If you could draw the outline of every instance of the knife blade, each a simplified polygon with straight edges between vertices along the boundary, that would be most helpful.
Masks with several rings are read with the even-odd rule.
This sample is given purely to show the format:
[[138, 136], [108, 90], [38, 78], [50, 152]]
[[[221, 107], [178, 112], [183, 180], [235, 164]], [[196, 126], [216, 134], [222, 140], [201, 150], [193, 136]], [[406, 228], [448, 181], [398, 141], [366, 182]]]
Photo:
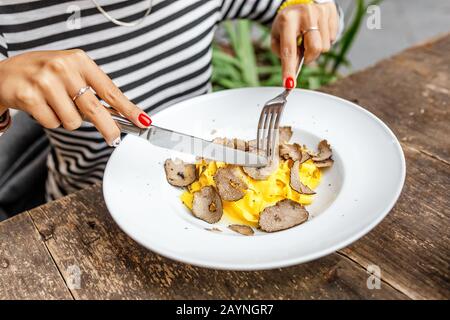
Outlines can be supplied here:
[[267, 165], [267, 158], [253, 153], [246, 152], [219, 144], [190, 135], [181, 133], [171, 130], [152, 125], [149, 129], [141, 130], [139, 136], [147, 140], [154, 145], [164, 148], [178, 151], [184, 153], [190, 154], [207, 159], [219, 161], [232, 164], [250, 167], [261, 167]]
[[164, 148], [178, 151], [211, 160], [214, 160], [237, 165], [251, 167], [265, 167], [268, 163], [268, 159], [264, 156], [253, 153], [246, 152], [219, 144], [190, 135], [152, 125], [147, 129], [142, 129], [136, 126], [130, 121], [110, 109], [111, 116], [116, 122], [122, 132], [135, 135], [145, 139], [154, 145]]

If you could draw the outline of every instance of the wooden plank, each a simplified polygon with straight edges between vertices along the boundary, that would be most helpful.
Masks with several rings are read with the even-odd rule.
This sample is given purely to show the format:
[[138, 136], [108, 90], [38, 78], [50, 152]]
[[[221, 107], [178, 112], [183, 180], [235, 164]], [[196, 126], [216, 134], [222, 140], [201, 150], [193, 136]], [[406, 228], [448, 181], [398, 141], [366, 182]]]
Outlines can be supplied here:
[[48, 252], [39, 234], [33, 225], [28, 213], [24, 213], [1, 223], [0, 224], [0, 300], [19, 299], [72, 299], [72, 298], [56, 266]]
[[345, 98], [358, 104], [369, 110], [385, 122], [392, 129], [399, 139], [450, 164], [450, 140], [448, 136], [450, 128], [450, 35], [449, 35], [427, 44], [409, 49], [362, 72], [356, 73], [339, 81], [335, 84], [322, 88], [321, 91]]
[[77, 265], [81, 271], [81, 289], [71, 291], [75, 299], [206, 299], [210, 298], [227, 299], [247, 298], [252, 299], [308, 299], [312, 298], [341, 299], [403, 299], [407, 297], [385, 283], [382, 284], [381, 290], [368, 290], [367, 283], [368, 274], [360, 266], [343, 256], [335, 254], [313, 262], [285, 269], [259, 272], [233, 272], [210, 270], [191, 266], [171, 261], [155, 254], [141, 247], [119, 230], [108, 214], [99, 185], [31, 211], [30, 213], [38, 229], [47, 235], [47, 246], [65, 278], [69, 276], [64, 272], [70, 265]]
[[394, 208], [379, 226], [362, 239], [341, 252], [366, 268], [368, 264], [377, 264], [381, 270], [381, 277], [390, 284], [410, 297], [417, 299], [450, 299], [450, 240], [449, 236], [450, 224], [450, 166], [428, 156], [412, 148], [403, 145], [406, 157], [408, 172], [404, 190], [399, 200]]

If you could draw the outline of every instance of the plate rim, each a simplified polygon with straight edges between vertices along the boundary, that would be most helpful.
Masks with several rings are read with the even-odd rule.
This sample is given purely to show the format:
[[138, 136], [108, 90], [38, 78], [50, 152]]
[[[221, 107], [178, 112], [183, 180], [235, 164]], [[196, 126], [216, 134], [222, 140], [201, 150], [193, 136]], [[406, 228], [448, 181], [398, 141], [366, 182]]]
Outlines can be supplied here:
[[[400, 157], [401, 170], [400, 175], [400, 182], [392, 199], [372, 222], [349, 238], [341, 241], [332, 246], [304, 256], [267, 262], [255, 263], [234, 263], [224, 262], [216, 263], [206, 259], [201, 259], [185, 257], [180, 257], [175, 254], [150, 247], [132, 235], [132, 232], [127, 232], [126, 228], [117, 221], [108, 203], [105, 187], [105, 183], [102, 183], [102, 191], [104, 199], [108, 212], [118, 227], [128, 236], [140, 245], [150, 251], [176, 262], [180, 262], [205, 268], [219, 270], [247, 271], [268, 270], [288, 267], [312, 261], [328, 255], [348, 246], [352, 243], [358, 240], [375, 228], [390, 212], [395, 205], [399, 198], [403, 189], [406, 178], [406, 162], [404, 153], [400, 142], [394, 133], [384, 122], [371, 112], [355, 103], [351, 101], [323, 92], [305, 89], [300, 89], [296, 88], [295, 91], [302, 92], [307, 92], [314, 95], [324, 96], [350, 105], [377, 122], [393, 139], [397, 151]], [[267, 89], [284, 89], [280, 87], [248, 87], [246, 88], [239, 88], [220, 91], [189, 98], [170, 105], [163, 108], [156, 109], [154, 115], [170, 107], [174, 107], [179, 104], [186, 103], [193, 100], [201, 100], [209, 98], [214, 95], [218, 95], [231, 92]], [[108, 160], [105, 170], [104, 178], [109, 169], [111, 160], [117, 152], [114, 151]], [[127, 136], [124, 140], [128, 139]]]

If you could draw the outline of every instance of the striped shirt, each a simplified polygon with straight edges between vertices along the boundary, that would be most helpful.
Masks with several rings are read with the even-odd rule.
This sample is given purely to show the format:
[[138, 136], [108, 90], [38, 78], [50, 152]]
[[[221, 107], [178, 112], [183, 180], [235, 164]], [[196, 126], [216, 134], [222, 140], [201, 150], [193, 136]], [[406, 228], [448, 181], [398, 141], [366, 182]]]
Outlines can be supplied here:
[[[203, 94], [211, 90], [211, 46], [215, 29], [218, 23], [225, 19], [245, 18], [267, 23], [273, 19], [283, 0], [153, 0], [152, 12], [140, 25], [133, 27], [117, 26], [100, 13], [92, 1], [44, 0], [27, 1], [23, 0], [0, 0], [0, 60], [30, 51], [49, 50], [82, 49], [102, 68], [130, 100], [150, 114], [157, 108], [161, 108], [187, 98]], [[47, 162], [49, 172], [47, 180], [47, 199], [51, 200], [101, 181], [106, 163], [112, 151], [92, 125], [84, 122], [81, 128], [71, 132], [61, 128], [46, 131], [52, 146]], [[149, 6], [149, 0], [99, 0], [100, 5], [113, 17], [121, 21], [132, 22], [143, 17]]]

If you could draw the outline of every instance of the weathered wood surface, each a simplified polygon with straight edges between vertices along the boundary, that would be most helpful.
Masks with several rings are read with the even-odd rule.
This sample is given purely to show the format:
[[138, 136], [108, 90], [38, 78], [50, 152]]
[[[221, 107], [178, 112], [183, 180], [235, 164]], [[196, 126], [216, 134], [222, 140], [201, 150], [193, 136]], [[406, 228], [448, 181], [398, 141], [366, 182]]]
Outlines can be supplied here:
[[450, 181], [450, 166], [423, 154], [418, 150], [404, 146], [408, 170], [405, 186], [401, 196], [395, 207], [378, 227], [363, 238], [341, 252], [364, 267], [370, 264], [375, 264], [379, 266], [382, 272], [381, 277], [392, 286], [414, 299], [450, 299], [450, 222], [450, 199], [449, 195]]
[[401, 142], [406, 157], [407, 171], [407, 179], [400, 199], [394, 208], [383, 222], [364, 238], [341, 252], [364, 266], [375, 263], [381, 267], [383, 279], [402, 292], [415, 299], [432, 298], [450, 298], [450, 198], [449, 194], [450, 184], [450, 108], [450, 34], [435, 41], [409, 49], [366, 70], [343, 79], [336, 84], [321, 90], [360, 104], [384, 121], [393, 131]]
[[[95, 186], [24, 214], [0, 224], [0, 299], [33, 297], [50, 298], [101, 299], [105, 298], [144, 299], [260, 298], [265, 299], [354, 298], [413, 299], [450, 298], [450, 243], [449, 239], [450, 219], [448, 191], [450, 187], [450, 143], [446, 136], [450, 131], [449, 111], [450, 85], [450, 35], [433, 42], [408, 50], [369, 69], [346, 78], [322, 90], [359, 103], [386, 122], [402, 141], [407, 163], [407, 180], [401, 197], [391, 213], [371, 232], [348, 248], [313, 262], [280, 270], [257, 272], [234, 272], [207, 270], [174, 262], [143, 249], [119, 230], [108, 214], [103, 201], [100, 186]], [[369, 290], [366, 285], [368, 265], [377, 265], [381, 268], [382, 290]], [[67, 289], [62, 278], [69, 284], [71, 280], [71, 266], [79, 266], [81, 273], [80, 289]], [[1, 268], [2, 257], [14, 262], [14, 268]]]
[[39, 234], [33, 224], [28, 214], [25, 213], [14, 217], [0, 224], [0, 300], [7, 299], [73, 299], [66, 285]]
[[306, 264], [281, 270], [258, 272], [238, 272], [216, 271], [190, 266], [163, 258], [141, 247], [119, 230], [108, 214], [99, 187], [94, 187], [43, 207], [31, 211], [30, 214], [38, 230], [46, 234], [46, 244], [63, 275], [68, 276], [63, 272], [71, 265], [77, 264], [82, 272], [80, 289], [71, 291], [76, 299], [124, 298], [131, 299], [199, 299], [216, 298], [225, 299], [252, 298], [275, 299], [340, 298], [407, 298], [387, 284], [382, 285], [382, 290], [368, 290], [366, 283], [368, 276], [365, 270], [347, 258], [337, 254]]

